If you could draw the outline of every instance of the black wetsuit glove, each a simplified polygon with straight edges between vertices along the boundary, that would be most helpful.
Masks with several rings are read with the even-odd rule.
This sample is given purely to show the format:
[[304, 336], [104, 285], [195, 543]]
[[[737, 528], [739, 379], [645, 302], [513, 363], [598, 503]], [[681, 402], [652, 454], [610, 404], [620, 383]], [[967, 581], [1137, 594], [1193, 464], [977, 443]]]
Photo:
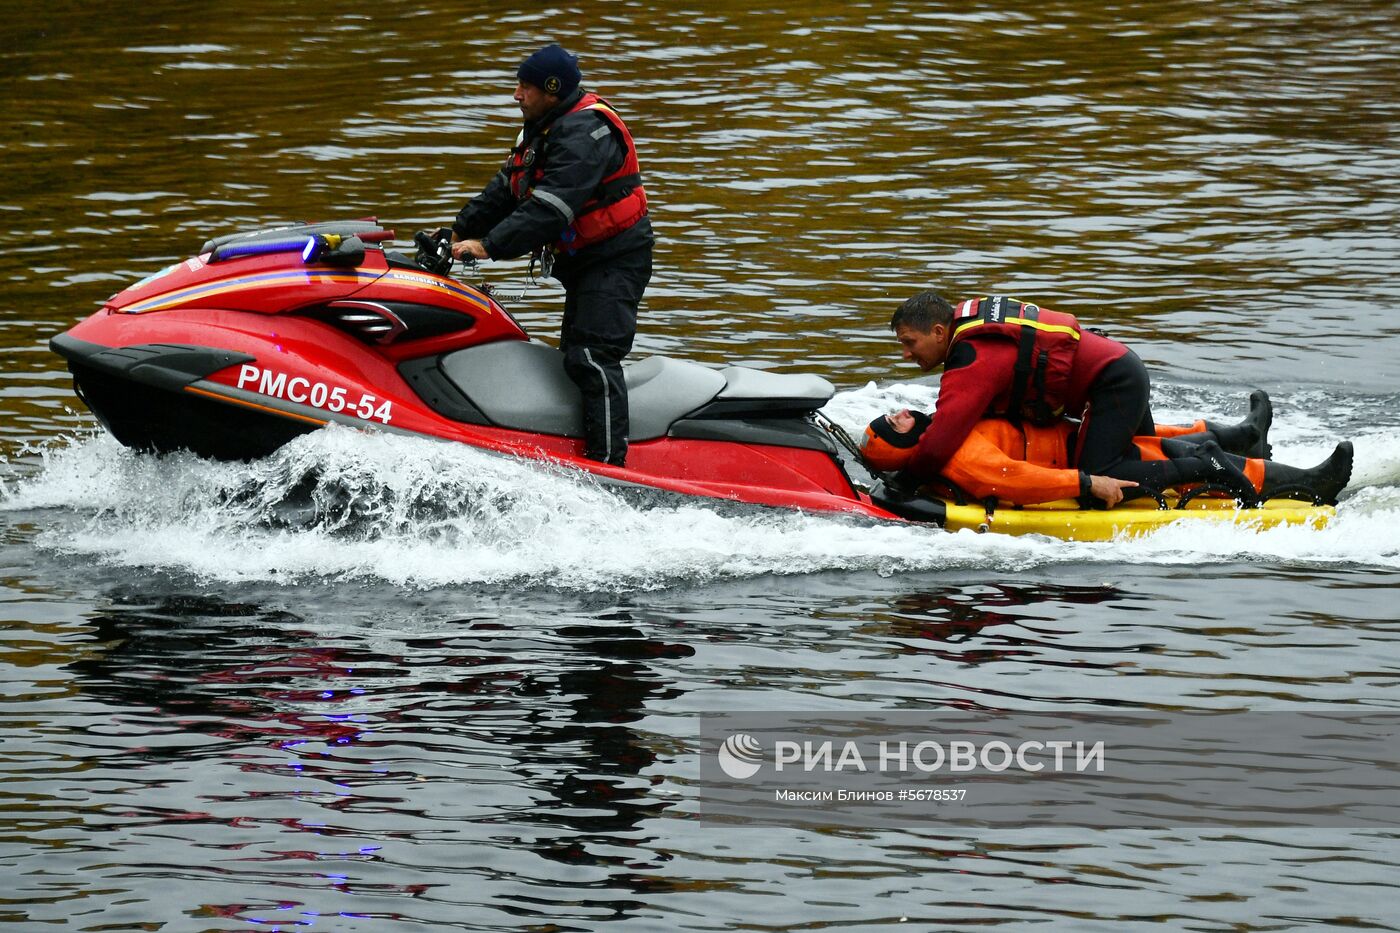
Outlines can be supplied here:
[[900, 470], [888, 476], [884, 482], [885, 490], [890, 497], [900, 499], [909, 499], [915, 497], [922, 482], [908, 470]]

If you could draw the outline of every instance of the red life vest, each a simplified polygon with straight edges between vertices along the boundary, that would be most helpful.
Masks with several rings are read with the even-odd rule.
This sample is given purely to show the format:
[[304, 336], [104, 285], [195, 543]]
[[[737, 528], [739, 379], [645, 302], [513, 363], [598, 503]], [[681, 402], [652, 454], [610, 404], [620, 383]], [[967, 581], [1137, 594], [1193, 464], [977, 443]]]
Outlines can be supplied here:
[[[634, 140], [620, 117], [605, 100], [590, 92], [585, 94], [564, 116], [586, 109], [596, 111], [621, 137], [624, 148], [624, 159], [618, 170], [602, 179], [596, 192], [583, 206], [552, 248], [557, 252], [572, 253], [612, 237], [631, 227], [647, 214], [647, 198], [642, 184]], [[519, 201], [532, 195], [532, 190], [544, 173], [545, 145], [549, 128], [547, 127], [527, 142], [522, 137], [513, 149], [507, 165], [512, 193]]]
[[953, 331], [950, 346], [958, 340], [992, 336], [1014, 340], [1019, 348], [1009, 393], [998, 399], [988, 414], [1044, 425], [1052, 424], [1064, 414], [1068, 387], [1081, 337], [1081, 328], [1074, 316], [998, 296], [964, 301], [956, 307], [952, 323]]

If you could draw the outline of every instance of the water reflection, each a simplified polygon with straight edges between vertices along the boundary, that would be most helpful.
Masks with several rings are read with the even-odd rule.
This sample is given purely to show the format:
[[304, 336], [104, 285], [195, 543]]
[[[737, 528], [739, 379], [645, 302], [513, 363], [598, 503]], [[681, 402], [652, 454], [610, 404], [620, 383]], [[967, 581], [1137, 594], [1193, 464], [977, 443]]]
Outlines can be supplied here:
[[[639, 336], [642, 350], [833, 372], [841, 379], [888, 378], [894, 363], [881, 334], [891, 308], [910, 290], [935, 283], [955, 292], [1006, 289], [1112, 323], [1160, 367], [1195, 378], [1243, 364], [1253, 381], [1295, 382], [1300, 341], [1376, 367], [1375, 386], [1392, 385], [1389, 357], [1341, 335], [1372, 323], [1371, 304], [1394, 304], [1395, 207], [1400, 201], [1394, 153], [1373, 144], [1400, 120], [1394, 10], [1365, 0], [1312, 8], [1282, 2], [1127, 9], [1072, 2], [1034, 8], [885, 1], [853, 7], [826, 2], [797, 11], [719, 4], [697, 11], [648, 4], [602, 18], [581, 11], [555, 10], [550, 21], [583, 55], [588, 83], [623, 107], [638, 135], [659, 234], [657, 273]], [[375, 213], [405, 231], [441, 223], [498, 163], [517, 116], [511, 103], [512, 67], [539, 35], [498, 18], [391, 3], [376, 17], [311, 15], [253, 0], [235, 15], [166, 19], [158, 36], [136, 21], [90, 25], [71, 12], [47, 10], [1, 53], [0, 88], [16, 115], [0, 139], [9, 170], [1, 180], [0, 273], [26, 320], [7, 346], [31, 346], [123, 284], [191, 252], [206, 235], [254, 223]], [[553, 336], [559, 295], [545, 289], [520, 310], [528, 323]], [[122, 250], [64, 249], [68, 237], [123, 243]], [[490, 274], [519, 278], [509, 263]]]
[[890, 627], [899, 634], [947, 643], [963, 643], [992, 626], [1013, 625], [1028, 628], [1030, 622], [1063, 623], [1064, 615], [1057, 604], [1088, 606], [1122, 600], [1126, 594], [1115, 587], [1014, 583], [982, 584], [924, 592], [903, 593], [892, 603], [896, 616]]
[[[636, 730], [649, 705], [680, 693], [653, 665], [693, 655], [693, 648], [648, 636], [625, 609], [582, 624], [523, 628], [508, 620], [469, 618], [434, 626], [436, 633], [380, 633], [359, 626], [327, 635], [292, 613], [198, 596], [128, 594], [91, 620], [90, 639], [102, 648], [67, 666], [84, 694], [101, 702], [124, 727], [101, 766], [120, 773], [137, 799], [161, 798], [163, 804], [104, 808], [110, 834], [157, 830], [199, 849], [222, 851], [220, 876], [279, 876], [280, 883], [307, 894], [278, 909], [317, 907], [329, 890], [356, 900], [404, 897], [451, 900], [453, 885], [434, 880], [383, 880], [387, 847], [400, 864], [413, 847], [434, 848], [442, 835], [483, 848], [473, 861], [492, 874], [533, 873], [519, 853], [590, 870], [590, 880], [569, 895], [567, 882], [536, 907], [516, 905], [522, 913], [552, 921], [566, 899], [591, 916], [626, 916], [667, 885], [649, 873], [668, 860], [655, 833], [645, 828], [671, 806], [652, 794], [657, 739]], [[267, 905], [205, 903], [201, 913], [265, 923]], [[236, 768], [224, 781], [188, 772], [205, 760], [213, 773]], [[176, 874], [176, 864], [145, 864], [147, 872]], [[403, 908], [380, 915], [423, 919], [419, 910]], [[150, 736], [178, 734], [179, 742], [150, 742]]]

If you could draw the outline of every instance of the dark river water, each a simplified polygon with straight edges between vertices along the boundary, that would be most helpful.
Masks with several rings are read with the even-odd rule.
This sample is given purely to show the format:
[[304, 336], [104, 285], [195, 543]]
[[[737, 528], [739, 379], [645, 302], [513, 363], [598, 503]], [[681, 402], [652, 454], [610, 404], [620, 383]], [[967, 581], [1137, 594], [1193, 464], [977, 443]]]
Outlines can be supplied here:
[[[519, 9], [391, 0], [336, 10], [262, 0], [197, 6], [160, 0], [139, 4], [4, 4], [0, 36], [0, 600], [0, 924], [23, 930], [757, 930], [874, 929], [1275, 930], [1400, 928], [1400, 828], [1213, 825], [1096, 831], [1046, 820], [1034, 826], [739, 824], [704, 817], [698, 717], [707, 712], [1053, 711], [1395, 711], [1400, 677], [1400, 12], [1393, 2], [932, 3], [664, 4], [647, 0]], [[1175, 531], [1132, 543], [1068, 544], [627, 498], [567, 476], [411, 439], [323, 431], [253, 465], [133, 456], [98, 430], [46, 342], [128, 283], [194, 253], [207, 236], [280, 222], [374, 215], [403, 234], [444, 223], [495, 169], [515, 133], [514, 65], [548, 38], [579, 51], [587, 85], [613, 100], [637, 137], [659, 241], [635, 352], [825, 374], [839, 387], [828, 413], [852, 430], [885, 409], [931, 405], [937, 384], [900, 361], [886, 324], [898, 301], [927, 286], [958, 296], [1003, 292], [1075, 313], [1133, 345], [1151, 366], [1159, 416], [1236, 418], [1254, 385], [1274, 397], [1276, 457], [1309, 466], [1345, 437], [1356, 443], [1355, 482], [1328, 529]], [[555, 338], [561, 291], [543, 282], [512, 308], [539, 337]], [[493, 263], [482, 275], [519, 292], [523, 263]]]

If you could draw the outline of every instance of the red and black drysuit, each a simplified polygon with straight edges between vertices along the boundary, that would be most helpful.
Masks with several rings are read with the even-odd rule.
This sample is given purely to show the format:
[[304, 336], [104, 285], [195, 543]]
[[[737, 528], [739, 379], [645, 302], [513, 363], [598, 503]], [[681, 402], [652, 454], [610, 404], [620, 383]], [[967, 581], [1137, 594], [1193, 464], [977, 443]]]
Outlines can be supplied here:
[[919, 481], [928, 481], [940, 474], [981, 417], [1005, 417], [1045, 426], [1064, 416], [1081, 419], [1073, 465], [1083, 472], [1132, 481], [1153, 491], [1171, 487], [1184, 479], [1171, 460], [1143, 461], [1131, 439], [1154, 434], [1154, 421], [1150, 407], [1150, 381], [1145, 365], [1128, 347], [1080, 326], [1073, 316], [1000, 296], [961, 302], [954, 311], [951, 340], [932, 424], [924, 433], [907, 470]]
[[597, 96], [578, 88], [538, 121], [527, 121], [506, 163], [479, 194], [463, 207], [452, 226], [459, 239], [478, 238], [491, 259], [513, 259], [542, 249], [554, 253], [553, 273], [566, 292], [561, 341], [565, 369], [582, 395], [585, 456], [621, 465], [627, 450], [628, 409], [621, 362], [632, 347], [639, 304], [651, 274], [654, 239], [632, 139], [621, 119]]

